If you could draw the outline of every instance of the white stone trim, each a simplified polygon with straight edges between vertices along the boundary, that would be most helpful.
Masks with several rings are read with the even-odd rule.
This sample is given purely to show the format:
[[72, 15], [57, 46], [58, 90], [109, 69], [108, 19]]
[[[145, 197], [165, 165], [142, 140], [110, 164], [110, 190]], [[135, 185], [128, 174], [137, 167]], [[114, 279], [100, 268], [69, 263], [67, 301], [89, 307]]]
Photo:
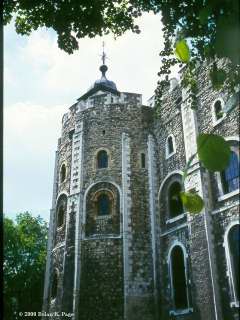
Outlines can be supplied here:
[[52, 249], [52, 253], [53, 253], [64, 246], [65, 246], [65, 241], [60, 243]]
[[55, 204], [56, 206], [58, 203], [58, 201], [61, 196], [64, 195], [68, 198], [69, 195], [67, 191], [63, 190], [65, 191], [60, 192], [57, 197]]
[[[207, 243], [208, 254], [210, 273], [212, 288], [214, 306], [214, 310], [215, 320], [222, 320], [222, 313], [220, 308], [219, 293], [219, 289], [217, 280], [216, 275], [217, 277], [217, 269], [216, 264], [214, 258], [214, 249], [213, 240], [212, 236], [213, 236], [212, 230], [210, 210], [210, 205], [208, 195], [209, 190], [208, 190], [210, 183], [209, 173], [206, 170], [202, 177], [200, 171], [198, 172], [199, 178], [199, 192], [200, 196], [204, 199], [205, 205], [202, 211], [203, 213], [205, 230]], [[205, 179], [206, 184], [203, 183]]]
[[46, 311], [47, 309], [48, 298], [49, 298], [51, 293], [50, 292], [51, 288], [50, 287], [50, 273], [52, 261], [52, 256], [51, 254], [53, 246], [53, 228], [54, 214], [55, 210], [52, 210], [51, 215], [50, 213], [50, 218], [48, 234], [47, 254], [45, 274], [44, 289], [43, 306], [43, 310]]
[[229, 245], [228, 240], [228, 236], [229, 232], [233, 226], [238, 225], [240, 224], [239, 221], [235, 220], [230, 223], [226, 229], [224, 235], [224, 241], [223, 245], [225, 249], [225, 252], [227, 264], [227, 275], [229, 283], [230, 288], [231, 298], [234, 299], [230, 302], [230, 306], [239, 306], [239, 302], [237, 299], [237, 297], [234, 283], [232, 266], [231, 261]]
[[214, 210], [212, 212], [213, 215], [218, 213], [223, 212], [230, 209], [234, 207], [238, 207], [239, 204], [238, 203], [234, 203], [234, 204], [222, 207], [222, 208]]
[[[167, 136], [165, 143], [165, 159], [167, 159], [174, 155], [176, 152], [176, 145], [175, 138], [173, 134], [171, 134]], [[172, 138], [173, 150], [173, 152], [169, 153], [169, 138]]]
[[167, 235], [175, 232], [180, 229], [187, 227], [188, 227], [188, 223], [185, 223], [172, 229], [161, 234], [160, 237], [163, 237]]
[[225, 137], [223, 138], [227, 141], [234, 141], [239, 142], [240, 140], [239, 136], [235, 135], [236, 136], [231, 136]]
[[183, 176], [183, 171], [179, 170], [175, 170], [171, 172], [167, 174], [167, 175], [163, 180], [160, 186], [158, 193], [158, 198], [159, 200], [162, 192], [162, 190], [166, 182], [170, 177], [174, 175], [178, 175], [178, 174], [182, 176]]
[[131, 209], [131, 199], [130, 178], [130, 174], [131, 170], [130, 163], [130, 139], [127, 133], [122, 133], [122, 185], [123, 195], [122, 199], [123, 217], [123, 255], [124, 289], [124, 320], [127, 320], [127, 299], [128, 289], [130, 274], [130, 261], [131, 259], [129, 255], [129, 237], [131, 233], [131, 230], [129, 226]]
[[[209, 187], [209, 177], [207, 173], [206, 178], [206, 186], [203, 186], [204, 182], [200, 170], [188, 175], [184, 183], [185, 187], [185, 190], [189, 190], [195, 188], [203, 198], [205, 202], [205, 207], [202, 211], [204, 220], [205, 231], [206, 235], [208, 256], [210, 271], [211, 286], [213, 299], [214, 309], [214, 320], [221, 320], [222, 318], [221, 314], [218, 290], [218, 285], [216, 277], [216, 267], [214, 259], [214, 252], [212, 234], [210, 216], [210, 206], [208, 197]], [[191, 102], [191, 98], [189, 96], [189, 88], [184, 88], [182, 92], [183, 98], [183, 102], [181, 106], [181, 111], [183, 128], [185, 151], [186, 159], [186, 163], [192, 155], [196, 154], [192, 163], [192, 165], [196, 164], [199, 161], [197, 153], [197, 145], [198, 125], [196, 116], [196, 112], [192, 110], [190, 106]]]
[[185, 212], [173, 218], [166, 220], [166, 224], [172, 223], [177, 221], [187, 216], [187, 213]]
[[150, 208], [151, 230], [152, 249], [153, 269], [153, 280], [154, 292], [155, 306], [157, 315], [158, 317], [158, 301], [157, 280], [157, 260], [156, 255], [157, 257], [156, 238], [156, 225], [157, 227], [156, 218], [156, 183], [157, 185], [156, 180], [157, 174], [156, 165], [154, 159], [155, 152], [153, 136], [149, 134], [148, 139], [148, 167], [149, 189], [149, 200]]
[[222, 201], [230, 198], [234, 196], [239, 194], [240, 189], [237, 189], [229, 193], [223, 195], [219, 197], [218, 196], [218, 201]]
[[188, 308], [186, 309], [179, 310], [177, 311], [171, 310], [169, 311], [169, 315], [177, 315], [175, 316], [180, 315], [188, 314], [193, 312], [193, 308]]
[[71, 195], [79, 193], [81, 188], [81, 176], [83, 153], [83, 123], [82, 121], [80, 122], [76, 122], [75, 129], [75, 131], [72, 138], [72, 155], [71, 172], [70, 193]]
[[[218, 97], [218, 98], [214, 100], [211, 106], [211, 110], [212, 116], [213, 126], [215, 126], [219, 124], [226, 116], [226, 113], [223, 112], [225, 104], [224, 100], [220, 97]], [[219, 119], [216, 118], [215, 107], [215, 103], [218, 101], [222, 102], [221, 103], [222, 108], [223, 116]]]
[[[100, 236], [95, 234], [90, 237], [86, 237], [83, 239], [81, 240], [84, 241], [89, 241], [94, 240], [103, 239], [103, 236]], [[107, 235], [105, 236], [104, 234], [104, 239], [122, 239], [122, 236]]]
[[[74, 277], [73, 300], [73, 320], [78, 320], [78, 315], [79, 296], [81, 269], [81, 246], [82, 230], [80, 225], [82, 218], [83, 202], [82, 195], [81, 191], [82, 191], [83, 184], [82, 180], [83, 174], [83, 157], [84, 151], [83, 128], [83, 122], [77, 122], [75, 128], [75, 132], [73, 136], [72, 143], [72, 157], [71, 180], [71, 193], [73, 196], [71, 200], [76, 204], [75, 213], [76, 211], [75, 230], [75, 245], [74, 268]], [[73, 188], [74, 185], [73, 182], [74, 171], [78, 176], [79, 182], [76, 188]], [[79, 148], [79, 155], [74, 154], [74, 146]], [[76, 157], [77, 164], [72, 161]]]
[[[187, 163], [191, 156], [197, 152], [197, 142], [196, 144], [198, 131], [197, 124], [196, 113], [192, 110], [190, 106], [191, 104], [191, 98], [187, 95], [189, 95], [189, 89], [187, 88], [182, 90], [183, 101], [181, 105], [181, 112], [183, 129], [184, 139], [185, 151], [186, 161]], [[196, 156], [193, 161], [192, 163], [194, 163], [198, 161], [198, 157]]]

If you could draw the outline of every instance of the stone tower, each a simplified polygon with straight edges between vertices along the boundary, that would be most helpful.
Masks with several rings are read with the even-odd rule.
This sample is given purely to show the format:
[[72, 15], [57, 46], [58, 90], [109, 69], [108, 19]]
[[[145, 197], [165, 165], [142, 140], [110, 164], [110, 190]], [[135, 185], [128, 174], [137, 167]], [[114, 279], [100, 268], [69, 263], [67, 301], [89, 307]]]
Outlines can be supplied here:
[[[193, 320], [199, 319], [210, 320], [238, 319], [237, 310], [239, 298], [237, 294], [237, 263], [233, 255], [236, 245], [229, 234], [239, 234], [237, 187], [239, 176], [236, 172], [236, 158], [238, 163], [239, 155], [237, 149], [237, 124], [238, 118], [235, 107], [228, 115], [216, 119], [215, 108], [217, 102], [222, 108], [229, 98], [223, 91], [220, 96], [206, 83], [207, 65], [198, 69], [199, 79], [198, 111], [191, 110], [189, 92], [173, 80], [170, 88], [166, 90], [158, 117], [154, 111], [154, 96], [149, 106], [143, 106], [140, 94], [117, 91], [116, 84], [106, 78], [105, 53], [101, 69], [101, 78], [69, 108], [62, 120], [62, 131], [56, 154], [52, 209], [50, 219], [43, 311], [53, 314], [53, 318], [60, 319], [67, 314], [72, 314], [73, 320], [166, 320], [170, 319]], [[234, 183], [226, 173], [214, 174], [207, 172], [196, 157], [183, 186], [182, 173], [189, 158], [196, 150], [196, 137], [199, 132], [207, 132], [216, 125], [217, 132], [230, 141], [233, 154]], [[194, 216], [185, 211], [178, 196], [180, 189], [194, 189], [204, 198], [205, 206], [201, 213]]]

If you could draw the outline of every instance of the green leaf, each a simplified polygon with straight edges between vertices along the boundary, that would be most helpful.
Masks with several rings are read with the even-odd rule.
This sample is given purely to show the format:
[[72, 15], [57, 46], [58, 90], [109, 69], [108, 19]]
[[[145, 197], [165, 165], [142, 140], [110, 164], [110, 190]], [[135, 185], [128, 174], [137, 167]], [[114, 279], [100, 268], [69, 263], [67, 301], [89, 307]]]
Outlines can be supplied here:
[[190, 51], [188, 46], [186, 40], [179, 40], [181, 41], [177, 41], [175, 47], [175, 53], [178, 59], [181, 61], [186, 63], [189, 62], [190, 58]]
[[181, 192], [180, 195], [182, 201], [185, 208], [191, 213], [198, 213], [203, 209], [204, 205], [203, 199], [196, 193], [194, 192]]
[[228, 165], [230, 158], [230, 148], [228, 144], [224, 139], [224, 138], [218, 135], [212, 134], [199, 134], [198, 138], [197, 139], [197, 145], [198, 155], [201, 162], [203, 163], [204, 167], [211, 171], [223, 171]]

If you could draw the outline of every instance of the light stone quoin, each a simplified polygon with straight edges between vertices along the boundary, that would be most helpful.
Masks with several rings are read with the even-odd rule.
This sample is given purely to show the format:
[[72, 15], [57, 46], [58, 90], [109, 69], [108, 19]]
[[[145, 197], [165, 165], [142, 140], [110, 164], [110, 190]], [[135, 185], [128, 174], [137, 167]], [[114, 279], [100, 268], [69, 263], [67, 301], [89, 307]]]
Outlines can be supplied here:
[[[161, 105], [155, 106], [155, 95], [149, 99], [149, 105], [143, 105], [140, 94], [119, 91], [115, 83], [106, 77], [107, 69], [104, 58], [100, 68], [101, 76], [69, 109], [62, 119], [62, 128], [55, 159], [52, 206], [50, 214], [42, 319], [51, 313], [53, 319], [69, 318], [76, 320], [238, 320], [239, 297], [237, 291], [237, 267], [235, 238], [239, 228], [238, 212], [239, 206], [237, 183], [238, 176], [237, 169], [239, 159], [238, 144], [238, 119], [237, 106], [217, 122], [212, 113], [215, 101], [228, 101], [229, 97], [224, 93], [219, 94], [208, 85], [208, 66], [204, 64], [196, 69], [198, 109], [191, 110], [190, 92], [175, 79], [171, 81], [171, 86], [165, 88]], [[182, 177], [187, 161], [197, 150], [196, 138], [199, 133], [210, 133], [213, 129], [230, 143], [233, 156], [228, 168], [223, 172], [214, 173], [206, 171], [196, 155], [183, 185]], [[188, 191], [194, 189], [204, 200], [204, 208], [199, 214], [191, 215], [180, 203], [177, 189]], [[97, 160], [100, 151], [106, 151], [99, 166]], [[62, 203], [60, 221], [65, 222], [58, 226], [57, 216]], [[172, 144], [167, 145], [170, 136]], [[154, 111], [158, 106], [159, 112]]]

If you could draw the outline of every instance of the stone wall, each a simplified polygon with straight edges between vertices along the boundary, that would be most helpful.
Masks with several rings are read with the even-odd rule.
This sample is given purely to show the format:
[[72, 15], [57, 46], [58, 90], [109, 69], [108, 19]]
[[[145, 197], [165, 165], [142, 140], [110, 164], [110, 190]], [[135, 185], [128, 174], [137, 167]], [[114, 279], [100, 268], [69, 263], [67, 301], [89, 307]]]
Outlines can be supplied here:
[[[187, 160], [196, 150], [196, 137], [199, 132], [214, 132], [229, 138], [236, 145], [238, 118], [236, 108], [219, 123], [214, 126], [211, 110], [213, 102], [219, 97], [226, 102], [229, 98], [224, 92], [218, 93], [212, 89], [207, 79], [208, 67], [202, 66], [198, 71], [198, 108], [195, 112], [190, 109], [188, 91], [183, 89], [178, 85], [172, 90], [166, 91], [157, 116], [154, 112], [154, 108], [141, 105], [141, 95], [124, 92], [116, 94], [100, 91], [82, 101], [75, 103], [63, 117], [62, 132], [57, 151], [53, 201], [51, 220], [50, 238], [45, 286], [44, 309], [50, 311], [63, 311], [75, 313], [74, 320], [82, 319], [89, 320], [166, 320], [170, 319], [193, 320], [237, 320], [237, 309], [231, 305], [231, 298], [225, 250], [223, 245], [225, 232], [232, 221], [237, 221], [238, 203], [237, 194], [222, 197], [219, 188], [220, 175], [207, 172], [196, 158], [191, 167], [187, 179], [182, 184], [182, 176]], [[204, 197], [205, 209], [199, 214], [192, 216], [186, 211], [173, 219], [170, 215], [168, 201], [168, 189], [173, 181], [179, 181], [185, 191], [193, 188]], [[188, 306], [183, 310], [175, 310], [171, 284], [170, 253], [174, 245], [181, 246], [184, 257]], [[100, 192], [109, 193], [111, 200], [111, 216], [98, 216], [95, 202]], [[58, 200], [64, 193], [67, 198], [67, 208], [63, 228], [57, 228], [57, 210]], [[99, 169], [97, 165], [97, 155], [100, 150], [105, 150], [108, 155], [108, 167]], [[53, 276], [57, 269], [58, 275], [58, 287], [56, 299], [52, 299], [51, 295]], [[166, 151], [166, 140], [172, 134], [174, 145], [174, 152], [169, 156]], [[66, 164], [66, 179], [60, 182], [60, 172], [62, 164]]]

